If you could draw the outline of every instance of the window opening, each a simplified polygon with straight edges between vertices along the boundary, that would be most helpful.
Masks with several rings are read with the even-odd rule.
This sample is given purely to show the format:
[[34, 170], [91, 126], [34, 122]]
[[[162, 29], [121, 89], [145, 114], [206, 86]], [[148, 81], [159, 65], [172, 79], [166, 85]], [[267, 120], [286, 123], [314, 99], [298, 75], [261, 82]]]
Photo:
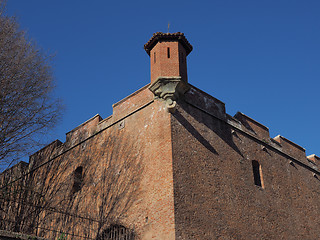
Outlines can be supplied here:
[[168, 46], [167, 51], [167, 57], [170, 58], [170, 48]]
[[156, 63], [156, 52], [154, 52], [154, 63]]
[[83, 168], [81, 165], [80, 167], [76, 167], [78, 168], [74, 171], [74, 178], [73, 191], [75, 192], [80, 191], [83, 183]]
[[253, 159], [252, 164], [253, 169], [254, 181], [255, 185], [262, 187], [263, 187], [263, 182], [262, 175], [261, 166], [258, 161], [254, 160]]

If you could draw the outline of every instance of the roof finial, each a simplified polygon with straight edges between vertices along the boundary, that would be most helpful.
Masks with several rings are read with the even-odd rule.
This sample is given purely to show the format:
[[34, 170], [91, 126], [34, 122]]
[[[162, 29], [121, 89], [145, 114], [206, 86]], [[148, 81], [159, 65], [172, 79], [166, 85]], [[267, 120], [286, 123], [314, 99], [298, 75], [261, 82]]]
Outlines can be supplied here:
[[170, 23], [169, 21], [168, 24], [168, 32], [169, 34]]

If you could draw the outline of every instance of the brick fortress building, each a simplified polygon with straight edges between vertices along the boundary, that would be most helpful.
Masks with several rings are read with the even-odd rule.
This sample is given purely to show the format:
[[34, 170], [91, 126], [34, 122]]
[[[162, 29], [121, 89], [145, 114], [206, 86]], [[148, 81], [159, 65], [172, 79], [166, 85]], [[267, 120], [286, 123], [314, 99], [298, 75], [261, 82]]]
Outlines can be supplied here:
[[193, 50], [183, 33], [155, 33], [144, 47], [150, 57], [151, 67], [151, 83], [113, 105], [113, 115], [104, 119], [97, 115], [66, 134], [66, 142], [55, 141], [31, 156], [28, 164], [22, 162], [1, 174], [1, 229], [30, 234], [48, 239], [114, 239], [172, 240], [207, 239], [318, 239], [320, 235], [320, 185], [319, 158], [314, 155], [306, 157], [304, 148], [281, 136], [270, 138], [268, 128], [255, 120], [239, 112], [233, 117], [226, 113], [224, 103], [188, 83], [187, 70], [187, 56]]

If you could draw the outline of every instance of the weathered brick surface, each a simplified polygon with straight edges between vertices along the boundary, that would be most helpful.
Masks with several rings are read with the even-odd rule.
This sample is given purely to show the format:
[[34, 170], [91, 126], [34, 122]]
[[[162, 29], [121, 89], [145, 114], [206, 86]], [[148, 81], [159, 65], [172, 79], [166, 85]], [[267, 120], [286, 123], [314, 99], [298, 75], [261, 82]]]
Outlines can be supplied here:
[[135, 111], [149, 102], [154, 99], [154, 98], [153, 94], [149, 91], [148, 86], [150, 85], [145, 86], [134, 93], [130, 95], [124, 99], [114, 104], [113, 105], [113, 121], [116, 121], [122, 118]]
[[279, 135], [273, 139], [276, 140], [281, 146], [283, 150], [283, 151], [292, 156], [293, 156], [303, 162], [306, 163], [307, 161], [305, 150], [305, 149], [289, 140]]
[[67, 133], [66, 134], [66, 143], [69, 144], [67, 147], [71, 147], [79, 143], [87, 138], [94, 133], [95, 130], [98, 124], [102, 119], [102, 117], [98, 114], [95, 116], [83, 123], [79, 126], [72, 130]]
[[213, 115], [221, 119], [226, 119], [225, 104], [219, 100], [206, 93], [199, 89], [191, 85], [189, 86], [191, 86], [190, 90], [186, 93], [184, 98], [189, 104], [194, 105], [195, 105], [200, 109], [204, 110]]
[[[319, 198], [319, 180], [313, 176], [311, 171], [297, 164], [290, 164], [290, 160], [272, 148], [262, 149], [262, 142], [257, 139], [252, 138], [222, 121], [184, 102], [180, 102], [178, 109], [172, 116], [173, 162], [175, 207], [176, 239], [317, 239], [320, 233], [318, 215], [320, 207]], [[264, 188], [255, 185], [251, 160], [259, 161], [262, 169]], [[197, 99], [186, 99], [190, 102], [195, 102]]]
[[241, 122], [244, 127], [255, 135], [260, 139], [267, 141], [270, 139], [269, 130], [267, 127], [258, 122], [251, 118], [247, 116], [242, 113], [238, 112], [234, 117], [239, 121]]
[[313, 154], [311, 155], [310, 155], [306, 158], [309, 158], [307, 159], [315, 163], [316, 164], [318, 164], [320, 160], [320, 158], [314, 154]]
[[[95, 133], [95, 128], [101, 119], [96, 117], [72, 131], [63, 145], [54, 143], [33, 155], [31, 162], [42, 164], [49, 162], [32, 173], [32, 190], [43, 195], [46, 202], [36, 216], [38, 223], [35, 231], [39, 235], [50, 239], [58, 234], [49, 230], [58, 230], [65, 233], [73, 234], [72, 239], [81, 239], [85, 237], [95, 238], [98, 232], [115, 223], [134, 229], [138, 237], [142, 239], [174, 239], [175, 232], [174, 219], [173, 185], [170, 116], [162, 102], [152, 100], [147, 106], [141, 108], [141, 103], [145, 104], [150, 92], [141, 91], [116, 107], [128, 106], [128, 114], [135, 110], [134, 106], [140, 110], [126, 117], [123, 110], [118, 112], [121, 114], [123, 126], [119, 127], [119, 123], [111, 124], [105, 129]], [[83, 170], [83, 177], [80, 190], [74, 191], [74, 178], [75, 170], [81, 166]], [[113, 118], [119, 119], [118, 115]]]

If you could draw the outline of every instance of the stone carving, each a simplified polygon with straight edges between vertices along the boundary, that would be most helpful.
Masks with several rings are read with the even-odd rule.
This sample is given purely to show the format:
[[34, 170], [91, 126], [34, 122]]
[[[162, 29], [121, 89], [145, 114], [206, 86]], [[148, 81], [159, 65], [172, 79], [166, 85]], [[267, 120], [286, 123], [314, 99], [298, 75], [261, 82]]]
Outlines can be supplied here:
[[181, 80], [181, 76], [176, 76], [178, 77], [159, 77], [149, 88], [150, 91], [154, 93], [156, 99], [162, 100], [165, 101], [166, 106], [168, 111], [172, 113], [175, 111], [176, 103], [177, 100], [183, 96], [185, 92], [187, 92], [190, 88], [190, 86], [185, 81]]

